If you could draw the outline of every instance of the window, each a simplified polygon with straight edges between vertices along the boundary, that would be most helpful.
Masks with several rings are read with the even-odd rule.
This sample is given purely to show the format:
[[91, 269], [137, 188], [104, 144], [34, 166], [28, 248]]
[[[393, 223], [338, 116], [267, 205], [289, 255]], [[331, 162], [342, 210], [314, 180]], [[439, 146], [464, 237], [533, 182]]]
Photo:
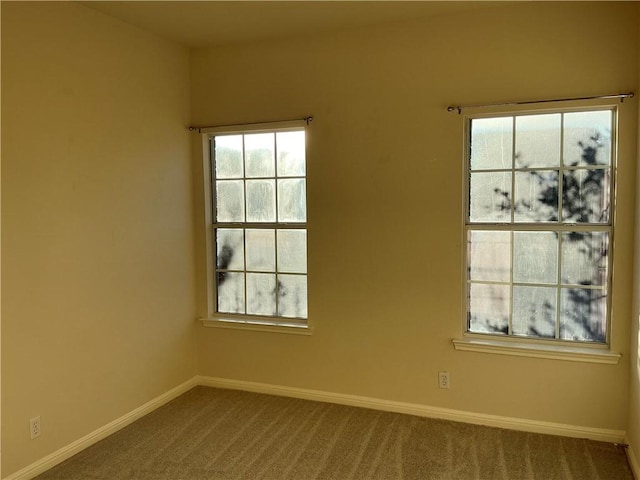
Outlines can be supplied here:
[[212, 209], [211, 216], [212, 284], [211, 307], [217, 320], [272, 325], [305, 326], [307, 318], [307, 241], [305, 131], [303, 126], [289, 126], [284, 128], [254, 129], [247, 128], [240, 131], [217, 131], [209, 136]]
[[467, 200], [466, 217], [467, 333], [523, 338], [603, 344], [608, 343], [609, 308], [611, 261], [616, 110], [611, 108], [582, 111], [573, 110], [470, 118], [467, 125]]

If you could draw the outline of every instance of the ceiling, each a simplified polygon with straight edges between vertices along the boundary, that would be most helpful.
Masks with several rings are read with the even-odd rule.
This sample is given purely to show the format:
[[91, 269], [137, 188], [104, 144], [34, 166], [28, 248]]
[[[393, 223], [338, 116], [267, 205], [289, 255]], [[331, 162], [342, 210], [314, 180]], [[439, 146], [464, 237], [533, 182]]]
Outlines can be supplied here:
[[407, 21], [437, 15], [493, 6], [506, 2], [480, 1], [353, 1], [131, 1], [83, 1], [79, 3], [191, 48], [215, 46], [283, 38], [297, 37], [385, 23]]

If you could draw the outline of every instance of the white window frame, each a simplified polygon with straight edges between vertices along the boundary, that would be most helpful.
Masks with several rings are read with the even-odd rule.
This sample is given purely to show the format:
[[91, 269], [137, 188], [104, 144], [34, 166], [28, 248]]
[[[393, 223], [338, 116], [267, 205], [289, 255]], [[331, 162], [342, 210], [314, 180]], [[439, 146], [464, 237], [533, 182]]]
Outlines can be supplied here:
[[235, 228], [301, 229], [308, 232], [308, 221], [291, 223], [283, 222], [257, 223], [246, 222], [232, 223], [215, 223], [215, 194], [213, 182], [211, 139], [217, 135], [224, 135], [264, 133], [295, 131], [306, 131], [308, 120], [295, 120], [291, 121], [235, 125], [205, 128], [200, 128], [203, 157], [203, 177], [206, 256], [207, 316], [200, 319], [203, 325], [207, 327], [309, 335], [313, 332], [308, 319], [295, 318], [246, 314], [236, 314], [217, 312], [216, 269], [216, 243], [214, 235], [216, 228], [224, 227]]
[[[615, 197], [617, 154], [617, 138], [619, 113], [617, 107], [611, 104], [601, 104], [581, 107], [561, 107], [549, 109], [523, 109], [511, 110], [499, 109], [490, 113], [464, 116], [463, 222], [462, 257], [462, 336], [451, 341], [456, 350], [593, 363], [618, 364], [621, 354], [610, 350], [610, 344], [612, 324], [611, 311], [611, 303], [613, 279], [613, 256], [614, 230], [616, 210]], [[612, 111], [610, 182], [611, 180], [609, 221], [605, 224], [584, 224], [553, 222], [546, 223], [504, 222], [471, 222], [469, 217], [470, 201], [470, 168], [471, 122], [476, 119], [551, 113], [566, 113], [599, 110]], [[607, 316], [606, 339], [604, 343], [580, 342], [567, 340], [491, 334], [469, 331], [468, 314], [468, 290], [470, 282], [468, 278], [468, 258], [467, 243], [469, 230], [501, 230], [509, 232], [528, 230], [541, 231], [573, 231], [580, 230], [609, 232], [610, 238], [608, 258], [607, 303]], [[558, 169], [561, 179], [563, 168], [561, 159]], [[511, 201], [515, 202], [512, 190]], [[563, 207], [560, 202], [559, 210]]]

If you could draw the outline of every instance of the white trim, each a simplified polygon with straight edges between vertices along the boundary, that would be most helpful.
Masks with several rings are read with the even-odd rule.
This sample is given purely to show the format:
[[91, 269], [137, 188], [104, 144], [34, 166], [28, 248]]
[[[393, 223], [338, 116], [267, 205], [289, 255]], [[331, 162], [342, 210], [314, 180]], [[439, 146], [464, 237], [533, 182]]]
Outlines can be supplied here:
[[419, 416], [515, 430], [520, 431], [589, 439], [614, 443], [622, 442], [625, 436], [625, 431], [571, 425], [463, 411], [445, 408], [359, 396], [292, 387], [214, 377], [199, 376], [195, 378], [199, 385], [221, 388], [239, 390], [325, 402]]
[[[313, 329], [308, 325], [300, 324], [296, 325], [259, 323], [249, 321], [227, 320], [212, 318], [204, 318], [200, 319], [204, 327], [215, 328], [255, 331], [301, 335], [312, 335]], [[282, 317], [273, 317], [279, 320]]]
[[617, 365], [622, 355], [619, 353], [608, 350], [575, 346], [553, 345], [543, 343], [537, 344], [512, 341], [487, 339], [467, 338], [463, 339], [453, 339], [452, 343], [456, 350], [507, 355], [590, 363]]
[[[305, 134], [305, 156], [306, 154], [306, 129], [312, 117], [286, 121], [222, 126], [216, 127], [198, 127], [201, 134], [203, 170], [203, 191], [205, 204], [204, 215], [205, 241], [207, 318], [203, 326], [277, 332], [283, 332], [289, 330], [293, 333], [310, 335], [310, 329], [303, 333], [288, 328], [282, 329], [279, 325], [296, 322], [288, 322], [286, 317], [279, 316], [261, 317], [267, 321], [250, 321], [245, 314], [230, 314], [237, 320], [236, 327], [231, 324], [232, 318], [225, 314], [230, 312], [217, 312], [217, 297], [216, 264], [217, 260], [215, 230], [224, 228], [243, 229], [264, 229], [275, 230], [276, 236], [280, 230], [293, 229], [308, 232], [306, 213], [304, 222], [290, 222], [284, 221], [262, 222], [239, 221], [233, 222], [217, 222], [215, 216], [215, 180], [211, 140], [219, 134], [233, 134], [242, 135], [262, 132], [276, 135], [281, 132], [301, 132]], [[287, 178], [305, 181], [305, 199], [307, 198], [306, 189], [307, 174]], [[277, 249], [275, 249], [276, 261], [274, 270], [266, 273], [283, 274], [288, 272], [278, 271]], [[278, 210], [278, 183], [276, 182], [275, 203], [276, 213]], [[245, 278], [244, 283], [244, 301], [247, 308], [247, 283]], [[280, 177], [276, 173], [263, 178], [277, 181]], [[243, 168], [243, 176], [237, 180], [244, 181], [246, 201], [246, 173]], [[238, 272], [247, 274], [246, 259], [245, 264]], [[308, 273], [294, 273], [308, 280]], [[243, 145], [243, 165], [245, 162], [246, 151]], [[274, 139], [276, 152], [278, 148], [277, 135]], [[301, 319], [300, 324], [308, 324], [308, 319]], [[276, 295], [276, 308], [279, 301]], [[274, 330], [270, 325], [279, 327]], [[259, 319], [258, 315], [249, 315]]]
[[625, 449], [628, 461], [632, 471], [636, 480], [640, 480], [640, 464], [638, 461], [638, 457], [636, 456], [634, 451], [629, 443], [628, 438], [625, 438], [625, 443], [628, 444]]
[[[621, 443], [625, 437], [625, 431], [571, 425], [462, 411], [452, 409], [345, 394], [300, 388], [206, 376], [196, 376], [146, 403], [132, 411], [3, 479], [4, 480], [29, 480], [57, 465], [78, 453], [130, 424], [198, 385], [220, 388], [246, 391], [339, 404], [392, 412], [521, 431], [589, 439], [613, 443]], [[631, 467], [637, 479], [640, 480], [640, 468], [636, 457], [632, 449], [628, 446], [627, 453]]]
[[[609, 232], [609, 251], [607, 257], [607, 281], [598, 288], [606, 292], [606, 338], [609, 343], [613, 326], [611, 296], [614, 283], [614, 242], [617, 204], [616, 204], [619, 108], [615, 102], [608, 100], [614, 97], [605, 96], [580, 99], [591, 102], [577, 107], [564, 107], [561, 102], [543, 102], [539, 105], [524, 109], [519, 106], [538, 102], [508, 103], [485, 106], [495, 108], [492, 112], [464, 115], [463, 132], [464, 207], [463, 212], [463, 277], [464, 283], [462, 327], [462, 333], [478, 333], [470, 331], [468, 298], [470, 285], [474, 283], [485, 284], [485, 281], [471, 281], [468, 277], [469, 260], [468, 245], [469, 232], [480, 230], [490, 230], [510, 232], [512, 236], [510, 244], [511, 265], [509, 281], [497, 282], [502, 285], [509, 286], [512, 292], [514, 286], [513, 275], [514, 232], [521, 231], [554, 232], [583, 231]], [[515, 221], [515, 196], [516, 172], [541, 171], [540, 167], [516, 167], [516, 154], [517, 118], [531, 115], [560, 114], [560, 145], [564, 145], [565, 127], [565, 115], [575, 113], [597, 112], [610, 112], [611, 144], [609, 164], [590, 166], [585, 165], [569, 166], [564, 164], [564, 149], [560, 151], [559, 163], [557, 167], [559, 174], [558, 193], [558, 215], [562, 218], [563, 206], [562, 178], [565, 171], [607, 170], [609, 174], [609, 217], [606, 223], [583, 223], [578, 225], [559, 218], [555, 222], [533, 221], [521, 222]], [[493, 118], [511, 118], [511, 167], [471, 170], [471, 149], [472, 121]], [[470, 220], [471, 176], [475, 172], [496, 172], [511, 173], [510, 219], [501, 221], [496, 220], [474, 221]], [[557, 283], [548, 286], [557, 289], [555, 339], [560, 339], [559, 335], [561, 306], [560, 297], [563, 287], [573, 286], [562, 282], [561, 274], [561, 256], [558, 256]], [[508, 337], [517, 337], [512, 333], [513, 309], [513, 294], [509, 302]], [[558, 236], [558, 255], [561, 255], [561, 246], [562, 236]], [[604, 99], [598, 103], [592, 104], [595, 99]], [[596, 361], [595, 363], [612, 363]], [[504, 111], [505, 106], [511, 107]]]
[[212, 182], [210, 158], [211, 152], [209, 138], [206, 134], [201, 136], [202, 146], [203, 182], [204, 204], [204, 218], [205, 240], [206, 249], [205, 253], [206, 271], [206, 283], [207, 289], [206, 293], [207, 305], [207, 312], [213, 312], [215, 309], [215, 299], [211, 287], [214, 283], [214, 274], [215, 256], [213, 250], [214, 240], [211, 226], [213, 222], [213, 213], [212, 196], [213, 194], [211, 180]]
[[153, 411], [198, 385], [195, 377], [162, 394], [139, 407], [56, 451], [18, 471], [4, 478], [4, 480], [29, 480], [57, 465], [108, 436], [114, 433]]

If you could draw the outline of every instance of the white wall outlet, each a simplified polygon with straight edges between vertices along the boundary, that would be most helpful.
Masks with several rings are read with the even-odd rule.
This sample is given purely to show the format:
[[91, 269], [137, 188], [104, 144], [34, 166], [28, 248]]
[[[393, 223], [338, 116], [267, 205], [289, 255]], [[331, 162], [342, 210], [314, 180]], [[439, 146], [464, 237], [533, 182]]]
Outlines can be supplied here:
[[439, 375], [439, 387], [445, 389], [451, 388], [450, 387], [450, 379], [449, 374], [450, 373], [441, 371], [438, 375]]
[[31, 418], [29, 422], [30, 428], [30, 439], [34, 439], [40, 436], [41, 434], [41, 429], [40, 416], [36, 416], [36, 417]]

